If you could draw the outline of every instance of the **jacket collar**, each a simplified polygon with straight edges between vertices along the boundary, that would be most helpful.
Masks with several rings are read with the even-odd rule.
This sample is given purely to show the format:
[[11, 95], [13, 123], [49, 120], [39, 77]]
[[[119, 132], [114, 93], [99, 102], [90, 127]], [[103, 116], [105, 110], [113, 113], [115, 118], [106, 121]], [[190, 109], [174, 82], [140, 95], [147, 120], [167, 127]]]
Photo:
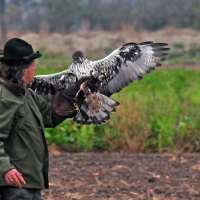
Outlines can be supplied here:
[[25, 90], [21, 88], [17, 85], [6, 79], [0, 76], [0, 83], [4, 84], [6, 88], [13, 92], [18, 94], [25, 95]]

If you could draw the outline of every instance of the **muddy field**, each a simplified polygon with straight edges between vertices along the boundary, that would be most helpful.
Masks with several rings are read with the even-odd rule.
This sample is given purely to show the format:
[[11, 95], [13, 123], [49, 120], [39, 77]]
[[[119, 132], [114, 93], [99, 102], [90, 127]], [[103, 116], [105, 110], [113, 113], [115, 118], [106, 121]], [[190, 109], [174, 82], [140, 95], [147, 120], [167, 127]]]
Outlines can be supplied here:
[[50, 189], [43, 192], [44, 199], [53, 200], [200, 200], [200, 158], [198, 154], [182, 155], [177, 156], [153, 154], [138, 155], [134, 154], [123, 154], [91, 153], [72, 154], [62, 153], [50, 154]]

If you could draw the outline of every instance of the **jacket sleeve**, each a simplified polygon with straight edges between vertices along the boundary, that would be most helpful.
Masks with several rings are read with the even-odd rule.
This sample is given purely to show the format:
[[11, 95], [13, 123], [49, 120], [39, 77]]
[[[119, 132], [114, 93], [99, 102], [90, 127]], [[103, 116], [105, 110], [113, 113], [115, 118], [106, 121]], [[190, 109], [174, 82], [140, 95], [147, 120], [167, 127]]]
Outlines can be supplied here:
[[5, 154], [4, 147], [4, 142], [9, 135], [13, 119], [13, 118], [15, 114], [15, 110], [13, 108], [12, 110], [12, 105], [8, 105], [10, 104], [4, 99], [1, 99], [0, 97], [0, 112], [1, 110], [0, 119], [0, 177], [4, 177], [3, 176], [5, 172], [11, 170], [9, 169], [15, 168], [10, 162], [10, 160], [6, 153]]
[[46, 128], [52, 128], [58, 125], [64, 121], [67, 117], [61, 116], [59, 116], [54, 112], [52, 103], [51, 102], [47, 102], [44, 98], [39, 95], [38, 95], [30, 89], [29, 88], [29, 92], [30, 92], [33, 99], [35, 103], [36, 103], [39, 110], [42, 116], [45, 129]]

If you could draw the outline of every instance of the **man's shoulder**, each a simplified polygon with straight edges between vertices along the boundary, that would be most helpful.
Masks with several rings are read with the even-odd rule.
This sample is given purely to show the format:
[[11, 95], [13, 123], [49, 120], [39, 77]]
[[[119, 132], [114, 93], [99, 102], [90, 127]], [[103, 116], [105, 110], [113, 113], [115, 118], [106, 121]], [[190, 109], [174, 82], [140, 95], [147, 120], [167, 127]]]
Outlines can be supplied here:
[[30, 88], [28, 88], [26, 92], [26, 93], [25, 97], [26, 95], [27, 99], [31, 100], [29, 99], [33, 99], [35, 102], [38, 98], [39, 97], [40, 99], [40, 96]]
[[8, 93], [10, 93], [10, 92], [5, 86], [5, 85], [0, 83], [0, 96], [3, 92], [3, 96], [4, 95]]
[[30, 97], [34, 98], [39, 95], [35, 93], [37, 92], [35, 92], [30, 88], [28, 88], [27, 91], [27, 96], [32, 96]]
[[18, 107], [23, 104], [22, 100], [20, 99], [18, 95], [16, 95], [7, 88], [4, 85], [0, 84], [0, 105], [1, 109], [3, 105], [3, 107], [6, 106], [7, 106], [9, 110], [10, 108], [14, 109]]
[[21, 101], [21, 95], [18, 93], [12, 91], [12, 89], [11, 91], [9, 87], [5, 87], [7, 86], [3, 84], [0, 84], [0, 99], [4, 101], [5, 102], [9, 102], [14, 104]]

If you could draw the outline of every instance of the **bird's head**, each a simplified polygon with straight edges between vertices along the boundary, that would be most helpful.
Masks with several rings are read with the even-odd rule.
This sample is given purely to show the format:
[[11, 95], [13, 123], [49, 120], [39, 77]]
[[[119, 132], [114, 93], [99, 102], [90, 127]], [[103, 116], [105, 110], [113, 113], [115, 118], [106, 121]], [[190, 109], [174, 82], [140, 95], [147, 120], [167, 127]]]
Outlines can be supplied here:
[[82, 63], [84, 61], [85, 57], [82, 51], [75, 51], [72, 55], [73, 62], [78, 63]]

